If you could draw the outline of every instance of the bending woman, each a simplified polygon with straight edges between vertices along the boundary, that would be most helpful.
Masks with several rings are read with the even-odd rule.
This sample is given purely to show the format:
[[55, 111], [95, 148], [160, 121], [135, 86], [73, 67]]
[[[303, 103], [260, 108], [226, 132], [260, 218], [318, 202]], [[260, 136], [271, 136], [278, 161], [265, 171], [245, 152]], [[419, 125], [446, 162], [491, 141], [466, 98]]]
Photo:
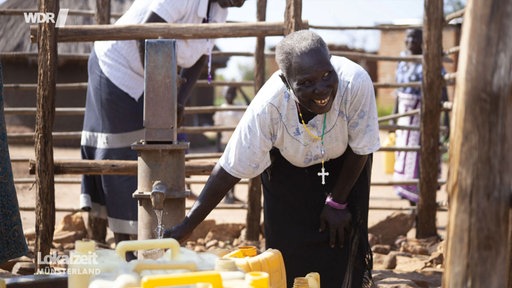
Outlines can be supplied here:
[[304, 30], [289, 34], [276, 47], [276, 59], [281, 70], [273, 74], [253, 99], [231, 138], [224, 152], [195, 204], [181, 223], [167, 231], [165, 235], [183, 241], [222, 199], [228, 190], [242, 178], [251, 178], [261, 174], [264, 192], [264, 210], [266, 247], [280, 250], [284, 258], [288, 287], [292, 287], [294, 279], [314, 271], [320, 273], [322, 288], [355, 287], [371, 287], [372, 254], [368, 243], [367, 224], [372, 155], [380, 146], [374, 90], [371, 79], [365, 70], [354, 62], [342, 57], [331, 56], [325, 42], [314, 32]]

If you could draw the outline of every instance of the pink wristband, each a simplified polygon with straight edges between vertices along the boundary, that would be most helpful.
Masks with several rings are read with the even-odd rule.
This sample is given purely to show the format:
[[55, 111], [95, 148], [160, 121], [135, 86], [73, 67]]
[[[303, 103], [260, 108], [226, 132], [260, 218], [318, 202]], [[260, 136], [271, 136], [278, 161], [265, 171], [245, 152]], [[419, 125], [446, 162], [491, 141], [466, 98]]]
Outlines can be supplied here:
[[325, 204], [331, 207], [332, 208], [339, 210], [343, 210], [347, 208], [348, 203], [339, 203], [334, 201], [330, 195], [326, 198]]

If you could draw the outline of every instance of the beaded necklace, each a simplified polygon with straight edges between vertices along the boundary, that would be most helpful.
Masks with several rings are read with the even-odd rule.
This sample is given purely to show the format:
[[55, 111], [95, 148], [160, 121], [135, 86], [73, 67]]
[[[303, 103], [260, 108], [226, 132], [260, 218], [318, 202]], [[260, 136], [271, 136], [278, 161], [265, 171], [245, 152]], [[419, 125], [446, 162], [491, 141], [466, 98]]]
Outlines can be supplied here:
[[296, 102], [295, 101], [298, 110], [302, 125], [304, 129], [313, 139], [317, 141], [320, 140], [321, 142], [321, 151], [320, 149], [322, 159], [321, 162], [321, 171], [316, 174], [321, 177], [322, 177], [322, 185], [325, 185], [325, 176], [329, 176], [329, 172], [326, 172], [325, 169], [324, 165], [325, 159], [324, 139], [326, 124], [326, 117], [327, 113], [324, 114], [322, 133], [320, 137], [312, 133], [307, 126], [304, 120], [298, 103]]

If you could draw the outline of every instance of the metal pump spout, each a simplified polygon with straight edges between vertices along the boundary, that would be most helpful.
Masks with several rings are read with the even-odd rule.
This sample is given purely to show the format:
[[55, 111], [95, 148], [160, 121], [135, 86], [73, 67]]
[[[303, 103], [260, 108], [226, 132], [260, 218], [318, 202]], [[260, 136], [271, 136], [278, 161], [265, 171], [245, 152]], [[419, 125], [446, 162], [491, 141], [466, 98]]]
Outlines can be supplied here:
[[163, 182], [159, 181], [155, 181], [152, 187], [152, 190], [150, 195], [152, 206], [154, 210], [163, 210], [164, 208], [164, 204], [165, 196], [167, 189], [167, 187]]

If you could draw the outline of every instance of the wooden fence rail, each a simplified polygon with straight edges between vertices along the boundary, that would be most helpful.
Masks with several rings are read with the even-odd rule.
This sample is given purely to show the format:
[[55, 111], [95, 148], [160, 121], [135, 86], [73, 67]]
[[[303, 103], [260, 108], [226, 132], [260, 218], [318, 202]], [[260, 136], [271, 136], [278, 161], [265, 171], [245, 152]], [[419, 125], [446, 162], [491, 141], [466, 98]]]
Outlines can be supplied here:
[[[330, 51], [332, 55], [341, 56], [353, 59], [363, 59], [381, 61], [389, 61], [396, 62], [400, 61], [411, 62], [422, 62], [422, 55], [398, 56], [393, 56], [379, 55], [371, 53], [347, 51]], [[37, 59], [37, 53], [33, 52], [0, 52], [0, 60], [22, 60]], [[254, 57], [254, 53], [249, 52], [225, 51], [213, 51], [211, 56], [228, 57]], [[83, 61], [87, 61], [89, 54], [87, 53], [62, 53], [58, 55], [59, 61], [66, 61], [70, 60]], [[448, 49], [443, 52], [447, 55], [458, 53], [461, 48], [457, 46]], [[268, 52], [263, 54], [265, 58], [275, 58], [275, 53], [271, 52]], [[453, 60], [449, 58], [443, 58], [443, 61], [449, 63], [453, 62]]]
[[[41, 12], [37, 9], [1, 9], [0, 11], [0, 15], [17, 15], [21, 16], [25, 13], [32, 13]], [[68, 15], [71, 16], [90, 16], [94, 17], [95, 16], [97, 12], [92, 10], [85, 10], [69, 9], [68, 11]], [[121, 17], [122, 13], [111, 13], [111, 17], [117, 18]]]
[[[372, 181], [371, 184], [373, 186], [383, 186], [406, 185], [418, 185], [418, 179], [413, 179], [411, 180], [398, 180], [376, 181]], [[55, 184], [80, 184], [82, 180], [81, 178], [55, 178]], [[31, 184], [35, 183], [36, 179], [28, 177], [29, 178], [15, 178], [14, 180], [15, 184]], [[188, 185], [195, 184], [205, 184], [208, 179], [194, 179], [186, 178], [184, 182]], [[241, 179], [237, 184], [248, 184], [248, 179]], [[441, 186], [442, 185], [446, 184], [446, 180], [442, 179], [439, 179], [438, 182]], [[205, 176], [203, 175], [190, 175], [193, 176]], [[34, 162], [32, 159], [30, 163]]]
[[[181, 133], [192, 134], [201, 134], [207, 132], [218, 132], [233, 131], [235, 128], [235, 126], [205, 126], [201, 127], [191, 126], [181, 127], [177, 131]], [[30, 132], [24, 133], [18, 133], [10, 135], [7, 142], [11, 145], [14, 144], [18, 144], [23, 145], [32, 144], [34, 140], [34, 133]], [[58, 140], [79, 140], [81, 137], [81, 132], [53, 132], [52, 135], [53, 139]], [[382, 147], [377, 151], [415, 151], [419, 150], [419, 146], [415, 147]], [[396, 130], [395, 126], [390, 126], [388, 131], [392, 131]], [[412, 130], [417, 130], [417, 127], [403, 127]]]
[[[178, 132], [190, 134], [201, 134], [209, 132], [218, 133], [220, 132], [233, 131], [237, 126], [183, 126], [178, 129]], [[200, 107], [187, 107], [184, 114], [213, 113], [219, 111], [244, 111], [247, 106], [220, 107], [221, 106], [204, 106]], [[22, 132], [20, 133], [10, 133], [8, 138], [9, 144], [28, 144], [33, 142], [34, 137], [34, 133], [30, 132]], [[52, 136], [57, 140], [76, 140], [81, 138], [81, 131], [71, 131], [69, 132], [52, 132]], [[85, 108], [56, 108], [56, 115], [64, 116], [79, 115], [83, 115]], [[36, 113], [36, 108], [5, 108], [5, 115], [17, 114], [22, 115], [30, 115]], [[415, 109], [405, 113], [395, 114], [379, 117], [379, 122], [385, 122], [407, 116], [418, 114], [421, 109]], [[405, 130], [419, 130], [419, 126], [410, 126], [386, 124], [380, 124], [379, 130], [394, 131], [398, 129]], [[416, 151], [418, 147], [381, 147], [381, 151]], [[451, 110], [452, 104], [449, 102], [443, 104], [443, 110]], [[443, 132], [447, 130], [447, 127], [440, 127], [440, 131]], [[442, 151], [446, 150], [443, 146]]]
[[[75, 174], [82, 175], [137, 175], [137, 160], [86, 160], [54, 160], [54, 174], [64, 174], [71, 175]], [[200, 175], [209, 175], [215, 165], [216, 161], [197, 160], [185, 162], [185, 176]], [[34, 175], [36, 166], [36, 161], [32, 158], [29, 162], [29, 173]]]
[[[223, 81], [215, 80], [210, 83], [206, 80], [198, 80], [194, 86], [200, 87], [219, 86], [232, 86], [236, 87], [249, 86], [253, 86], [253, 81]], [[15, 90], [28, 91], [37, 89], [37, 83], [26, 83], [20, 84], [16, 83], [4, 83], [4, 90]], [[82, 89], [86, 89], [88, 84], [85, 82], [80, 82], [78, 83], [60, 83], [56, 84], [56, 89], [59, 90]]]
[[[185, 157], [185, 161], [197, 160], [214, 159], [218, 159], [223, 154], [220, 152], [213, 152], [209, 153], [196, 153], [186, 154]], [[12, 163], [28, 162], [32, 159], [31, 158], [25, 157], [14, 157], [10, 158]], [[58, 158], [54, 160], [66, 160], [64, 159], [58, 159]]]
[[[247, 107], [242, 105], [238, 106], [233, 105], [228, 107], [214, 106], [206, 106], [186, 107], [184, 113], [185, 114], [203, 114], [214, 113], [220, 111], [245, 111]], [[4, 109], [4, 115], [34, 115], [38, 110], [34, 107], [8, 107]], [[65, 107], [57, 108], [55, 110], [57, 116], [77, 116], [84, 115], [85, 108]]]
[[[56, 174], [63, 174], [100, 175], [137, 175], [137, 160], [91, 160], [73, 159], [71, 160], [54, 160], [53, 166]], [[185, 173], [187, 176], [198, 175], [209, 175], [215, 164], [215, 161], [195, 160], [193, 161], [185, 161]], [[381, 152], [406, 151], [419, 151], [421, 147], [395, 147], [382, 147], [378, 150]], [[35, 172], [36, 161], [33, 159], [29, 159], [29, 173], [32, 174]]]
[[[235, 82], [221, 81], [211, 81], [211, 84], [206, 80], [197, 80], [197, 87], [220, 86], [234, 86], [238, 87], [243, 86], [252, 86], [254, 82], [250, 81]], [[374, 88], [389, 88], [412, 87], [421, 87], [421, 82], [398, 83], [386, 82], [374, 82], [373, 84]], [[4, 84], [4, 90], [15, 90], [28, 91], [37, 89], [37, 84]], [[87, 83], [85, 82], [80, 83], [62, 83], [56, 84], [56, 90], [87, 89]], [[445, 80], [455, 80], [457, 74], [453, 73], [446, 73], [445, 76]], [[454, 85], [450, 81], [447, 85]]]
[[[225, 23], [191, 24], [161, 23], [153, 23], [126, 25], [85, 25], [67, 26], [59, 28], [57, 39], [58, 42], [88, 42], [106, 40], [138, 40], [163, 38], [170, 39], [197, 39], [220, 38], [247, 37], [257, 37], [280, 36], [285, 35], [284, 22], [248, 22], [246, 23]], [[30, 30], [31, 41], [35, 43], [38, 38], [37, 25], [31, 25]]]

